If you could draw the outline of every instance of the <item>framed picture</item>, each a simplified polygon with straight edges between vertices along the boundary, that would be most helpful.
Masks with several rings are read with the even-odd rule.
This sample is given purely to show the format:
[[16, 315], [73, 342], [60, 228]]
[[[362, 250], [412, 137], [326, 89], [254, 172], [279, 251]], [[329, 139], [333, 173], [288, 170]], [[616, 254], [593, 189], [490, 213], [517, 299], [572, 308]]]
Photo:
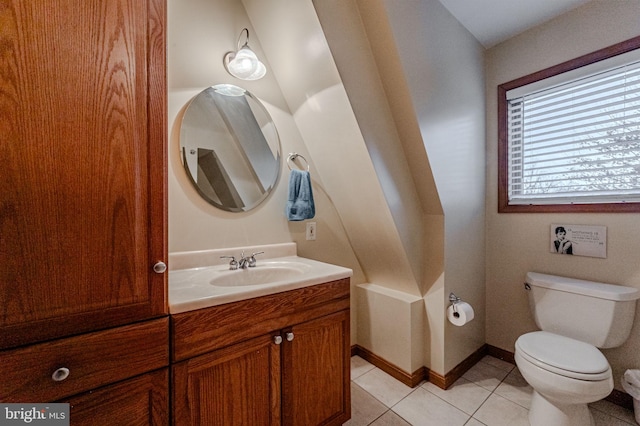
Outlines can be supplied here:
[[550, 251], [557, 254], [574, 255], [602, 258], [606, 258], [606, 226], [554, 224], [550, 225]]

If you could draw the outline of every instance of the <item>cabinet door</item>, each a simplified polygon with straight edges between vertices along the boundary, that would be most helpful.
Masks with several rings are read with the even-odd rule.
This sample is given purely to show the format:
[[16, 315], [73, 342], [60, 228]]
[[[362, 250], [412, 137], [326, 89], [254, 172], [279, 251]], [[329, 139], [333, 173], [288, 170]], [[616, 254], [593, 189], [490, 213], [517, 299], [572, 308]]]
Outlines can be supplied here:
[[215, 351], [172, 365], [172, 397], [173, 407], [172, 416], [174, 425], [280, 425], [280, 373], [280, 344], [274, 343], [272, 335], [266, 335]]
[[169, 421], [168, 409], [169, 405], [168, 396], [169, 375], [167, 368], [131, 379], [62, 401], [70, 404], [70, 425], [75, 426], [155, 426], [168, 425]]
[[327, 425], [340, 425], [350, 419], [350, 358], [349, 311], [343, 311], [298, 325], [284, 332], [287, 341], [283, 349], [283, 424], [304, 426]]
[[0, 0], [0, 156], [3, 162], [0, 181], [0, 349], [123, 324], [164, 314], [165, 276], [152, 271], [155, 261], [166, 259], [165, 202], [165, 91], [165, 0], [67, 0], [45, 1]]

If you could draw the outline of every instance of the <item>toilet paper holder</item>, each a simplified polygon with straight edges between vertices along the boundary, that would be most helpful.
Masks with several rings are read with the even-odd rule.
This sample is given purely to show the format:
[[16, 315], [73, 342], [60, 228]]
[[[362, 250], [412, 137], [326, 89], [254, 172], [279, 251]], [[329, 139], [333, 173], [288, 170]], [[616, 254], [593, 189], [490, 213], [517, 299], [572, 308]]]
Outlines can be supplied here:
[[448, 319], [453, 325], [458, 326], [462, 326], [466, 324], [474, 318], [474, 311], [471, 305], [455, 295], [454, 293], [450, 293], [449, 298], [451, 304], [446, 310]]
[[461, 302], [463, 300], [457, 296], [453, 293], [451, 292], [449, 296], [449, 301], [452, 303], [454, 312], [454, 316], [457, 318], [459, 315], [459, 313], [457, 311], [457, 304]]

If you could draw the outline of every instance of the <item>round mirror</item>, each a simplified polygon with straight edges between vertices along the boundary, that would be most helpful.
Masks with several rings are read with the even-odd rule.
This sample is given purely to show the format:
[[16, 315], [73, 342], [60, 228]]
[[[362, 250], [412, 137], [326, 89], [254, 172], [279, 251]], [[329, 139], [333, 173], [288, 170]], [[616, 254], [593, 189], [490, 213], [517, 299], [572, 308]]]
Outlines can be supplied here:
[[235, 212], [248, 211], [266, 199], [278, 180], [281, 160], [279, 138], [274, 124], [264, 106], [251, 93], [237, 86], [222, 84], [210, 87], [198, 94], [186, 108], [180, 128], [180, 145], [182, 153], [183, 164], [188, 175], [200, 195], [211, 204], [224, 210]]

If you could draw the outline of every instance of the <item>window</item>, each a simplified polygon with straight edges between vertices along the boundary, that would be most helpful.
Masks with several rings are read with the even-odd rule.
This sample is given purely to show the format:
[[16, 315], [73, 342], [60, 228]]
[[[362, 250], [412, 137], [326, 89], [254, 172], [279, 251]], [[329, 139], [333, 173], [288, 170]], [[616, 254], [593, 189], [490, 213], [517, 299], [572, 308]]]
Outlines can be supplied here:
[[633, 39], [502, 85], [498, 89], [499, 149], [499, 212], [640, 212], [640, 36]]

